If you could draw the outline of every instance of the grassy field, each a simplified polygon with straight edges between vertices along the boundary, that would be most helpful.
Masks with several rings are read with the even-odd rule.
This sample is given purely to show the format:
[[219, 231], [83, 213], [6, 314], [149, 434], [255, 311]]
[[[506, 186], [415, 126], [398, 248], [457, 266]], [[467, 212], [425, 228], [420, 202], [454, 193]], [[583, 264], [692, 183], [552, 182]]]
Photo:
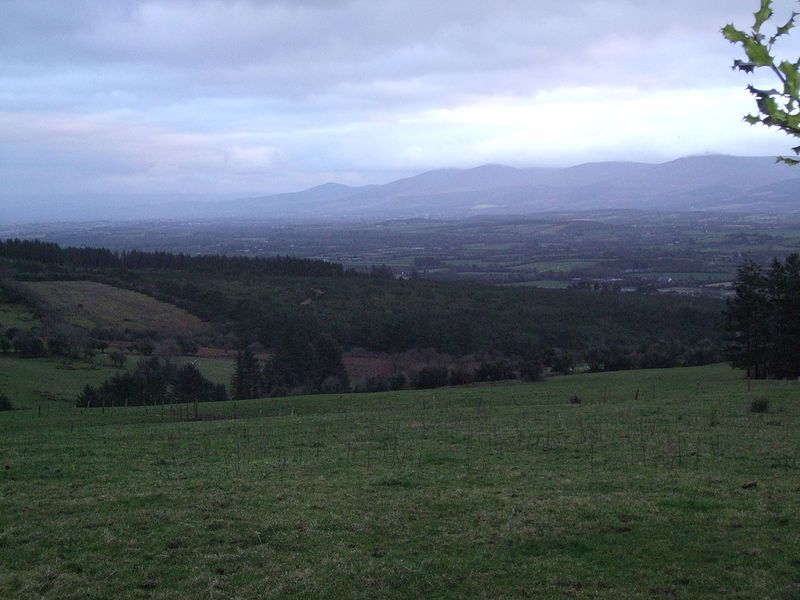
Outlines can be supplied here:
[[230, 358], [187, 357], [177, 357], [171, 360], [180, 367], [189, 362], [194, 363], [200, 370], [204, 376], [216, 384], [230, 385], [234, 370], [234, 360]]
[[0, 356], [0, 391], [12, 399], [15, 407], [24, 408], [34, 408], [54, 402], [58, 404], [72, 403], [77, 395], [86, 384], [97, 385], [113, 375], [116, 371], [110, 364], [107, 358], [101, 355], [92, 361], [70, 361], [53, 358], [24, 359], [11, 356]]
[[535, 281], [518, 282], [509, 284], [503, 284], [504, 287], [531, 287], [545, 289], [566, 289], [570, 286], [568, 282], [555, 280], [539, 280]]
[[[105, 354], [98, 354], [93, 359], [77, 360], [54, 358], [38, 358], [34, 359], [0, 355], [0, 391], [10, 397], [17, 408], [37, 408], [41, 406], [57, 410], [62, 403], [72, 404], [76, 396], [86, 384], [98, 385], [120, 371], [111, 365], [110, 359]], [[178, 366], [191, 362], [195, 363], [204, 375], [214, 383], [229, 385], [233, 372], [233, 360], [224, 358], [174, 357], [170, 359]], [[131, 370], [135, 368], [140, 356], [128, 355], [125, 367]], [[49, 407], [49, 403], [56, 403], [54, 407]]]
[[41, 321], [30, 309], [22, 305], [18, 304], [0, 303], [0, 329], [0, 333], [10, 328], [14, 328], [28, 330], [41, 326]]
[[71, 324], [89, 329], [98, 328], [125, 329], [137, 332], [157, 331], [166, 336], [189, 336], [210, 331], [211, 327], [195, 316], [177, 307], [159, 301], [140, 293], [90, 281], [46, 281], [21, 284], [33, 293], [37, 300], [45, 305], [48, 313], [55, 313]]
[[[755, 381], [750, 392], [739, 374], [722, 365], [704, 368], [579, 375], [533, 384], [510, 384], [382, 394], [302, 397], [200, 405], [200, 420], [181, 419], [172, 408], [79, 410], [51, 402], [42, 412], [22, 410], [0, 415], [0, 598], [468, 598], [798, 598], [800, 587], [800, 385]], [[747, 408], [756, 396], [769, 399], [768, 413], [753, 413]]]

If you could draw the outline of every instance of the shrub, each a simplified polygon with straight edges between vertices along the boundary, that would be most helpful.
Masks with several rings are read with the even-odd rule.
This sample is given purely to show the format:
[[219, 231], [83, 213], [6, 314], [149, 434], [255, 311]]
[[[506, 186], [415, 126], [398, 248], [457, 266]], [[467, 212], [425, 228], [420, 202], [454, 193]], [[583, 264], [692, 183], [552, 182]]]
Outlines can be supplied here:
[[424, 367], [416, 374], [413, 380], [414, 387], [418, 389], [430, 389], [440, 387], [446, 387], [449, 383], [449, 375], [447, 367]]
[[473, 382], [473, 378], [471, 374], [462, 369], [456, 369], [450, 372], [450, 385], [455, 386], [468, 384]]
[[128, 358], [121, 352], [117, 350], [109, 352], [109, 357], [114, 367], [118, 368], [122, 368], [125, 364]]
[[5, 395], [0, 393], [0, 412], [13, 410], [13, 405], [10, 399]]
[[755, 413], [767, 413], [769, 410], [769, 399], [762, 397], [752, 400], [749, 407], [750, 412]]
[[582, 400], [581, 399], [577, 394], [573, 394], [570, 398], [569, 400], [570, 404], [581, 404]]
[[514, 372], [511, 366], [506, 361], [500, 360], [495, 362], [482, 362], [475, 371], [474, 375], [476, 380], [481, 381], [488, 381], [493, 382], [510, 379], [514, 379]]
[[389, 389], [393, 391], [402, 390], [406, 386], [407, 380], [405, 374], [401, 372], [398, 372], [390, 377], [388, 381]]
[[46, 348], [44, 343], [41, 339], [26, 332], [22, 334], [17, 334], [12, 341], [12, 346], [15, 352], [20, 356], [25, 358], [40, 357], [46, 355]]

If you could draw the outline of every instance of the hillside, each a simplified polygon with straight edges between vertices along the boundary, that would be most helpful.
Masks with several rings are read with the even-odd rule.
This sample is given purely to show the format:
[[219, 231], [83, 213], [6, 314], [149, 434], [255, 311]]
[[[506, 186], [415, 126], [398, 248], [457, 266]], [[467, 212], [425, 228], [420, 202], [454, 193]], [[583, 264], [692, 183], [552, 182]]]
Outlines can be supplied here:
[[[507, 384], [385, 394], [301, 397], [201, 405], [199, 420], [184, 420], [171, 410], [121, 408], [83, 411], [53, 403], [42, 410], [1, 413], [0, 538], [14, 553], [0, 553], [0, 596], [10, 598], [143, 598], [157, 593], [164, 600], [193, 597], [462, 598], [468, 597], [619, 598], [794, 598], [800, 535], [796, 477], [800, 452], [800, 417], [796, 387], [777, 382], [753, 382], [751, 393], [741, 375], [722, 365], [702, 368], [572, 376], [529, 385]], [[769, 400], [766, 414], [748, 411], [755, 396]]]
[[[379, 268], [370, 275], [352, 272], [322, 261], [179, 255], [164, 253], [117, 253], [95, 248], [65, 248], [38, 242], [11, 241], [0, 244], [19, 280], [14, 284], [33, 300], [44, 320], [43, 330], [32, 335], [5, 331], [7, 352], [20, 356], [62, 355], [75, 359], [111, 344], [128, 352], [166, 356], [189, 354], [224, 357], [248, 347], [268, 364], [256, 369], [262, 392], [278, 396], [291, 393], [433, 387], [455, 383], [512, 378], [535, 379], [547, 372], [571, 373], [576, 369], [609, 370], [707, 364], [721, 360], [721, 301], [711, 298], [671, 297], [653, 294], [625, 294], [618, 290], [509, 288], [395, 279]], [[83, 329], [83, 334], [58, 325], [68, 324]], [[375, 373], [366, 372], [362, 365], [374, 365]]]
[[207, 334], [213, 331], [212, 326], [186, 311], [141, 293], [92, 281], [41, 281], [18, 283], [20, 287], [28, 292], [35, 303], [40, 306], [42, 312], [63, 321], [89, 330], [103, 329], [121, 332], [128, 331], [137, 333], [156, 332], [163, 337], [193, 336]]

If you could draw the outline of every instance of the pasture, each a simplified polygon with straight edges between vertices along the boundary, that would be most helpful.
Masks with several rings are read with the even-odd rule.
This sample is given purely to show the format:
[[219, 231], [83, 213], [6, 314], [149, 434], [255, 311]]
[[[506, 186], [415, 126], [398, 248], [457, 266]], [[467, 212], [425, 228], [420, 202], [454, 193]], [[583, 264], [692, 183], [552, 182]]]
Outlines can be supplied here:
[[[98, 354], [90, 359], [75, 360], [54, 357], [30, 359], [0, 354], [0, 391], [11, 398], [15, 407], [39, 411], [41, 407], [46, 410], [61, 409], [74, 403], [75, 398], [86, 384], [97, 386], [121, 370], [113, 367], [108, 355]], [[229, 385], [233, 374], [233, 360], [224, 358], [207, 358], [183, 356], [169, 358], [178, 367], [190, 362], [196, 364], [203, 374], [214, 383]], [[145, 357], [128, 354], [125, 368], [131, 370], [135, 369], [137, 362]]]
[[[775, 382], [753, 382], [751, 391], [738, 373], [722, 365], [702, 368], [577, 375], [534, 384], [509, 384], [363, 395], [296, 397], [200, 405], [198, 415], [175, 406], [81, 411], [54, 401], [37, 410], [20, 410], [0, 414], [0, 598], [467, 598], [797, 598], [800, 588], [800, 386]], [[755, 397], [768, 399], [767, 412], [750, 412]]]
[[211, 332], [211, 326], [187, 311], [137, 292], [91, 281], [40, 281], [20, 284], [46, 312], [76, 326], [91, 330], [95, 328], [137, 332], [158, 332], [164, 336], [188, 336]]
[[13, 328], [24, 330], [30, 330], [41, 326], [41, 320], [28, 308], [20, 304], [0, 303], [0, 328], [4, 331], [8, 329]]

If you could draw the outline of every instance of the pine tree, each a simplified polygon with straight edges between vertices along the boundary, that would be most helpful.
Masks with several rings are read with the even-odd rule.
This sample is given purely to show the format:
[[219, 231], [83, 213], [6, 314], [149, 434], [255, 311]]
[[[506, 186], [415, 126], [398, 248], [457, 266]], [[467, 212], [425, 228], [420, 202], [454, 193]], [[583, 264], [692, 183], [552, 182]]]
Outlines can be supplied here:
[[800, 255], [792, 254], [782, 263], [776, 259], [766, 272], [753, 262], [746, 263], [738, 269], [735, 289], [736, 295], [728, 303], [726, 314], [731, 343], [727, 350], [727, 356], [733, 366], [746, 369], [749, 377], [760, 379], [771, 377], [780, 378], [791, 378], [800, 377]]
[[261, 393], [262, 368], [260, 363], [251, 349], [247, 348], [245, 350], [237, 352], [237, 354], [232, 382], [233, 395], [234, 399], [249, 399], [258, 397]]

